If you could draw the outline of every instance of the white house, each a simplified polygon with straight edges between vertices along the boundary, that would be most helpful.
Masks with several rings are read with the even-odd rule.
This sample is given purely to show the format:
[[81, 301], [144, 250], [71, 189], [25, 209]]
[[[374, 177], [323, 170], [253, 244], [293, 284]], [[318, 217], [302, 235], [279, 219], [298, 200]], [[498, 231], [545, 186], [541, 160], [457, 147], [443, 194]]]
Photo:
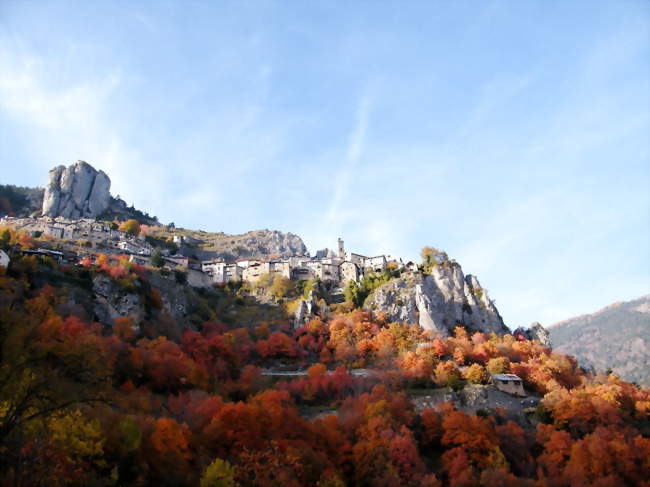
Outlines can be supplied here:
[[363, 263], [365, 270], [369, 270], [375, 272], [380, 272], [384, 270], [387, 266], [387, 261], [384, 255], [379, 256], [371, 257], [366, 258]]
[[8, 255], [4, 250], [0, 249], [0, 267], [4, 267], [7, 268], [10, 262], [10, 259]]
[[222, 260], [218, 259], [214, 259], [209, 261], [203, 261], [201, 264], [201, 270], [205, 273], [211, 277], [213, 283], [223, 283], [228, 280], [227, 275], [227, 264]]
[[367, 257], [360, 254], [357, 254], [349, 252], [345, 254], [346, 256], [345, 260], [354, 263], [358, 265], [363, 266], [365, 261]]
[[137, 241], [133, 240], [123, 240], [125, 241], [120, 241], [117, 245], [118, 248], [132, 254], [147, 255], [151, 255], [152, 252], [150, 247], [142, 242]]

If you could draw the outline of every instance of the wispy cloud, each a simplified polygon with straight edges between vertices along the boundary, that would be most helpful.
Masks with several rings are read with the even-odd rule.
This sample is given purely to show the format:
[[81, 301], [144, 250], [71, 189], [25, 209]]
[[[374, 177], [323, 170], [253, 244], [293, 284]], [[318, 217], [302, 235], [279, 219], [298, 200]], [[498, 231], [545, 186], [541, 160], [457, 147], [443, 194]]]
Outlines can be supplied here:
[[354, 181], [356, 170], [363, 156], [365, 148], [371, 107], [371, 95], [367, 93], [360, 98], [357, 108], [354, 127], [350, 133], [344, 160], [342, 165], [338, 170], [333, 193], [327, 212], [325, 220], [330, 231], [340, 232], [342, 225], [352, 216], [350, 210], [345, 210], [344, 205]]

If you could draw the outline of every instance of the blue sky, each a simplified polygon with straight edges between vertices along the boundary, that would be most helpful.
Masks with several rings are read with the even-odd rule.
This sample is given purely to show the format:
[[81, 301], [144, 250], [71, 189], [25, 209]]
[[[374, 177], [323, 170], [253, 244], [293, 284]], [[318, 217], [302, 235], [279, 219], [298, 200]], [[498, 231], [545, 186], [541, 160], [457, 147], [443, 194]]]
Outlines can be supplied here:
[[650, 292], [650, 3], [646, 1], [464, 1], [277, 1], [81, 2], [0, 0], [0, 182], [31, 186], [45, 185], [49, 168], [83, 159], [110, 174], [113, 192], [143, 210], [184, 227], [236, 233], [263, 227], [301, 234], [311, 251], [334, 244], [341, 235], [349, 248], [364, 254], [395, 253], [414, 260], [424, 245], [442, 248], [482, 281], [510, 327], [541, 321], [543, 325]]

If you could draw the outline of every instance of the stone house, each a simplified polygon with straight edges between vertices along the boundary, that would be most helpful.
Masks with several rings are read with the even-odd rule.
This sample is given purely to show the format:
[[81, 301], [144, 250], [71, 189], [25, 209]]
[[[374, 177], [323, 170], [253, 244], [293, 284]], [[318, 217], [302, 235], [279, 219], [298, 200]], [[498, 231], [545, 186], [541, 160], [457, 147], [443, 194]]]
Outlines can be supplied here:
[[254, 264], [259, 264], [260, 262], [259, 260], [251, 259], [238, 259], [237, 261], [236, 259], [236, 264], [243, 269], [245, 269]]
[[165, 263], [169, 264], [173, 267], [180, 267], [185, 269], [189, 269], [189, 258], [184, 256], [178, 255], [174, 255], [170, 256], [164, 256], [163, 259]]
[[526, 396], [523, 387], [522, 379], [514, 374], [491, 374], [491, 382], [497, 389], [515, 396]]
[[247, 282], [253, 283], [257, 281], [261, 275], [270, 273], [270, 264], [267, 262], [258, 262], [253, 264], [252, 264], [245, 268], [242, 273], [242, 279]]
[[311, 269], [309, 267], [302, 265], [292, 267], [291, 272], [291, 277], [295, 280], [308, 280], [313, 278], [314, 276]]
[[351, 253], [347, 252], [345, 260], [353, 263], [358, 265], [363, 268], [364, 264], [364, 263], [367, 258], [367, 257], [360, 254]]
[[365, 258], [363, 265], [365, 272], [375, 272], [379, 273], [386, 269], [387, 265], [387, 258], [383, 255], [378, 256]]
[[223, 283], [227, 281], [227, 264], [223, 260], [219, 259], [212, 259], [214, 260], [204, 261], [201, 264], [201, 270], [206, 274], [211, 277], [212, 283]]
[[358, 282], [360, 278], [360, 271], [359, 266], [355, 263], [349, 261], [345, 261], [340, 264], [339, 269], [339, 273], [341, 285], [343, 288], [351, 280]]
[[64, 231], [63, 227], [60, 226], [48, 225], [45, 229], [44, 233], [54, 238], [58, 239], [62, 239]]
[[269, 274], [280, 275], [289, 279], [291, 278], [291, 268], [288, 261], [280, 260], [273, 260], [266, 262], [262, 262], [256, 261], [250, 264], [242, 271], [242, 280], [253, 283], [257, 281], [259, 277], [265, 274]]
[[236, 264], [228, 264], [226, 267], [226, 281], [230, 281], [232, 280], [237, 281], [242, 279], [243, 269]]
[[269, 272], [272, 274], [278, 274], [288, 279], [292, 278], [291, 277], [291, 270], [289, 262], [284, 260], [280, 261], [269, 261]]
[[340, 278], [339, 269], [339, 264], [333, 263], [322, 263], [321, 270], [322, 268], [320, 279], [323, 281], [328, 281], [339, 282]]
[[187, 281], [190, 286], [195, 287], [209, 287], [212, 282], [209, 276], [199, 270], [190, 268], [187, 274]]

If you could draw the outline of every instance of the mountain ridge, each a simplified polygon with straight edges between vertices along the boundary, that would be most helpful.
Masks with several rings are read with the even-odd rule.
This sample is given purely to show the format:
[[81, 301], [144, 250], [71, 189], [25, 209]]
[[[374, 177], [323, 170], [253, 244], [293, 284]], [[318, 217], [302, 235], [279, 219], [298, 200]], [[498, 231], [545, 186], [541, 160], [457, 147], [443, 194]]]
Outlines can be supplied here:
[[584, 366], [592, 367], [598, 371], [603, 372], [609, 369], [626, 380], [650, 384], [650, 314], [650, 294], [628, 301], [621, 301], [610, 304], [593, 313], [581, 315], [560, 321], [548, 327], [554, 349], [559, 352], [574, 355]]

